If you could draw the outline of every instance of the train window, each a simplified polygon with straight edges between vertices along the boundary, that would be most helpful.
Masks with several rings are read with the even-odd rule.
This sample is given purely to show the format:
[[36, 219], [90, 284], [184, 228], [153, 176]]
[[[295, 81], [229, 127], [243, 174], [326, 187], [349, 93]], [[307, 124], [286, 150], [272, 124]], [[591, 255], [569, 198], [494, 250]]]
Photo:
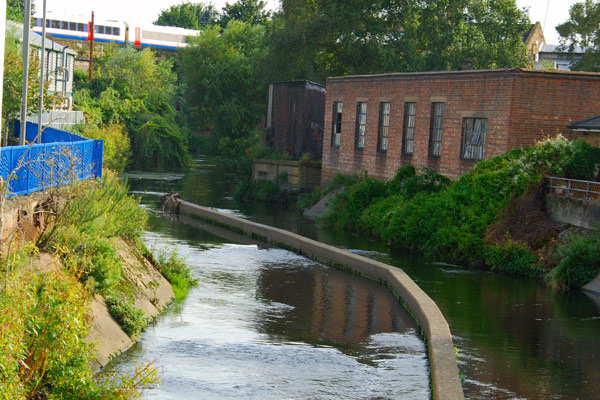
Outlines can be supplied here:
[[35, 26], [37, 27], [41, 27], [42, 25], [42, 20], [40, 18], [36, 18], [35, 21]]
[[47, 19], [46, 22], [46, 26], [47, 28], [51, 27], [51, 24], [52, 20]]
[[86, 32], [88, 31], [87, 26], [87, 24], [84, 25], [83, 23], [78, 23], [77, 26], [77, 30], [81, 32]]
[[61, 29], [66, 30], [70, 29], [69, 28], [69, 23], [65, 21], [61, 21]]
[[72, 22], [69, 22], [69, 30], [73, 31], [77, 30], [76, 27], [76, 23]]
[[51, 27], [56, 29], [60, 29], [60, 21], [54, 20], [50, 21], [52, 22]]
[[120, 28], [118, 27], [113, 27], [113, 35], [119, 36], [120, 34]]

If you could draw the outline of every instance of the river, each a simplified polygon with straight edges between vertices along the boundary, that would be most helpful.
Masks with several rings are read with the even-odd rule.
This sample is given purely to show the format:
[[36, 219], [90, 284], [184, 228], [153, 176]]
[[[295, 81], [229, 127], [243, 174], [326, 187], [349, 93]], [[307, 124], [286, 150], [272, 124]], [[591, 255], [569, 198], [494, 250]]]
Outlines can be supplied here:
[[[341, 232], [331, 232], [297, 213], [257, 204], [238, 204], [229, 196], [237, 178], [208, 163], [200, 162], [198, 168], [185, 174], [128, 174], [132, 193], [144, 194], [144, 204], [152, 213], [152, 227], [145, 236], [149, 246], [175, 248], [187, 258], [201, 283], [183, 304], [171, 309], [143, 334], [141, 342], [110, 368], [129, 369], [138, 360], [156, 360], [165, 371], [162, 388], [149, 390], [146, 398], [419, 398], [428, 397], [428, 377], [423, 372], [424, 345], [413, 322], [375, 283], [345, 275], [282, 250], [266, 249], [220, 238], [189, 224], [171, 221], [156, 210], [155, 202], [159, 194], [177, 191], [188, 201], [224, 210], [246, 218], [285, 229], [401, 267], [436, 301], [448, 322], [458, 349], [459, 367], [465, 376], [464, 386], [466, 398], [474, 399], [600, 399], [600, 300], [579, 292], [563, 293], [554, 291], [533, 280], [469, 269], [412, 255], [391, 253], [381, 244]], [[197, 396], [183, 397], [160, 391], [166, 386], [181, 387], [179, 379], [209, 391]], [[183, 376], [171, 380], [171, 368], [182, 369]], [[220, 323], [220, 315], [229, 315], [235, 322]], [[199, 353], [196, 360], [178, 356]], [[168, 350], [181, 341], [183, 347]]]

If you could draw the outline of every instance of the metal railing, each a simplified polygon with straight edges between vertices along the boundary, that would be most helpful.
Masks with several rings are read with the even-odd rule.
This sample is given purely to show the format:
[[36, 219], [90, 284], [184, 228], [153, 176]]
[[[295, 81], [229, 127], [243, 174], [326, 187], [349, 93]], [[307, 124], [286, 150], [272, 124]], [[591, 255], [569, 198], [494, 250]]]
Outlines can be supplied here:
[[547, 176], [547, 183], [548, 193], [554, 195], [587, 200], [600, 200], [600, 182], [588, 181], [562, 178]]
[[[103, 141], [90, 139], [64, 131], [53, 129], [47, 129], [42, 136], [42, 143], [19, 146], [4, 147], [0, 149], [0, 175], [4, 181], [8, 183], [8, 197], [19, 195], [25, 195], [52, 187], [63, 185], [74, 180], [102, 178], [103, 152]], [[37, 125], [27, 123], [27, 140], [33, 141], [37, 133]]]

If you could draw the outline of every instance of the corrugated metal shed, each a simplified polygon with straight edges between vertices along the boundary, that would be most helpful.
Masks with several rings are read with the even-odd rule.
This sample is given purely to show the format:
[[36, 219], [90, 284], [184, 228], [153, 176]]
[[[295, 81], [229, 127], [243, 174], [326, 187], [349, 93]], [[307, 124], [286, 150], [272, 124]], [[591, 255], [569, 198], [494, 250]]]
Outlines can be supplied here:
[[300, 159], [304, 154], [308, 154], [312, 160], [320, 160], [322, 156], [323, 128], [324, 120], [325, 86], [305, 80], [269, 84], [269, 97], [267, 117], [266, 136], [267, 144], [296, 160]]

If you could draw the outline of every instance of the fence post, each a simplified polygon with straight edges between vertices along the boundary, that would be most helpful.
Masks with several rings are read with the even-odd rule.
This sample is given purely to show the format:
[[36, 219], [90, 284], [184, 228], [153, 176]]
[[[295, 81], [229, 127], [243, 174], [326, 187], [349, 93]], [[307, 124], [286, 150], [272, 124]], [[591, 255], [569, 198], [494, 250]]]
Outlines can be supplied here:
[[570, 180], [568, 180], [568, 188], [567, 197], [571, 198], [571, 189], [572, 181]]
[[550, 191], [551, 196], [553, 193], [553, 187], [554, 189], [553, 181], [553, 177], [549, 177], [550, 183], [549, 185]]
[[590, 183], [588, 180], [587, 184], [586, 199], [586, 200], [590, 201]]

